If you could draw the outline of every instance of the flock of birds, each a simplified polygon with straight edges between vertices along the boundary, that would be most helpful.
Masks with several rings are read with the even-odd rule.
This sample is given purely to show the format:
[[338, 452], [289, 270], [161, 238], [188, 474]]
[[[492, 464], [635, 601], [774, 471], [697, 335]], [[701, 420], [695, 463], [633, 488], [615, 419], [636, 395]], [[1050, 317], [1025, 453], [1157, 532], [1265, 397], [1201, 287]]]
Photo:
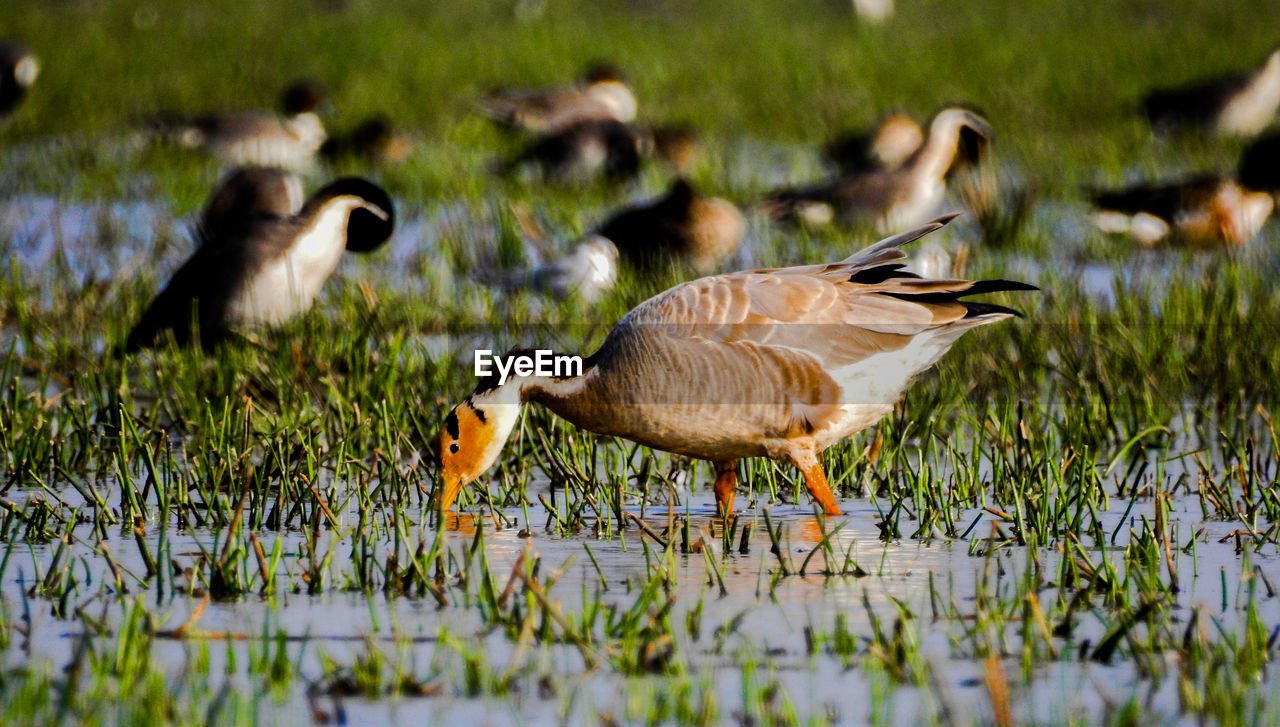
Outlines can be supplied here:
[[[683, 175], [696, 144], [687, 129], [652, 129], [637, 123], [638, 100], [615, 68], [597, 63], [571, 88], [494, 92], [478, 102], [479, 111], [525, 140], [517, 153], [494, 167], [499, 174], [533, 174], [550, 181], [631, 178], [649, 157], [660, 157], [676, 171], [669, 190], [656, 200], [619, 210], [562, 257], [536, 268], [504, 272], [495, 282], [592, 300], [610, 290], [618, 263], [644, 274], [674, 267], [703, 276], [676, 285], [633, 308], [574, 376], [525, 375], [482, 379], [474, 392], [449, 412], [434, 444], [441, 480], [437, 505], [449, 509], [462, 489], [495, 463], [524, 403], [537, 402], [583, 428], [714, 463], [716, 507], [731, 513], [740, 458], [765, 456], [797, 466], [814, 501], [830, 516], [840, 512], [819, 459], [825, 448], [879, 421], [918, 373], [930, 368], [965, 331], [1019, 315], [1011, 308], [963, 299], [991, 292], [1035, 290], [1028, 284], [1004, 280], [973, 281], [920, 275], [907, 267], [900, 247], [944, 226], [954, 215], [937, 216], [950, 178], [964, 168], [985, 163], [992, 125], [976, 110], [949, 105], [925, 124], [894, 114], [868, 133], [836, 139], [823, 150], [839, 173], [822, 183], [775, 191], [759, 205], [773, 219], [815, 225], [869, 218], [884, 233], [907, 229], [839, 262], [712, 275], [743, 238], [744, 216], [730, 201], [702, 196]], [[281, 324], [307, 310], [345, 251], [366, 252], [383, 245], [395, 227], [395, 207], [386, 192], [368, 180], [349, 176], [326, 185], [304, 200], [294, 171], [309, 167], [318, 155], [361, 155], [373, 161], [403, 159], [409, 142], [384, 119], [372, 119], [343, 137], [329, 138], [317, 113], [323, 89], [305, 80], [284, 89], [281, 113], [156, 118], [156, 137], [204, 152], [230, 167], [197, 222], [197, 248], [158, 294], [120, 347], [125, 354], [169, 342], [197, 342], [208, 351], [245, 326]], [[1170, 236], [1199, 244], [1240, 245], [1258, 232], [1280, 190], [1280, 133], [1273, 132], [1249, 146], [1235, 179], [1206, 174], [1187, 180], [1094, 193], [1100, 225], [1150, 244]], [[1280, 105], [1280, 50], [1260, 69], [1242, 76], [1152, 93], [1142, 108], [1158, 130], [1190, 126], [1213, 134], [1256, 135], [1266, 130]], [[12, 112], [39, 74], [36, 58], [11, 43], [0, 45], [0, 116]]]

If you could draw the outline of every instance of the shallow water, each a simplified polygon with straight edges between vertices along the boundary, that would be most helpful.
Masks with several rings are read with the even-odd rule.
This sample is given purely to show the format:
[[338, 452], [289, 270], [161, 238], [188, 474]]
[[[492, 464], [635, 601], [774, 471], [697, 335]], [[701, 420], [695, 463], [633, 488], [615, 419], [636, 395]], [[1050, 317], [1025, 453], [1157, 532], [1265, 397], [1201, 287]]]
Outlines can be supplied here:
[[[685, 673], [707, 680], [724, 711], [742, 704], [743, 674], [780, 682], [800, 715], [837, 714], [846, 725], [869, 722], [876, 708], [888, 710], [896, 724], [931, 719], [943, 705], [963, 722], [986, 719], [989, 711], [982, 661], [972, 658], [965, 635], [980, 592], [1002, 601], [1016, 596], [1018, 582], [1036, 562], [1050, 582], [1040, 587], [1041, 602], [1052, 600], [1059, 553], [1055, 548], [1003, 547], [990, 556], [970, 554], [970, 540], [879, 540], [879, 509], [869, 500], [845, 500], [845, 517], [832, 519], [834, 549], [853, 557], [865, 575], [789, 575], [770, 588], [779, 560], [771, 553], [760, 510], [743, 510], [740, 521], [754, 524], [749, 553], [724, 557], [724, 595], [719, 592], [701, 553], [675, 554], [670, 581], [674, 600], [672, 624], [683, 624], [691, 609], [702, 608], [699, 639], [678, 627], [674, 633]], [[233, 657], [232, 679], [245, 682], [244, 664], [265, 647], [261, 635], [287, 634], [290, 657], [305, 678], [255, 707], [267, 723], [287, 724], [314, 708], [331, 711], [339, 703], [352, 724], [448, 724], [460, 719], [479, 719], [485, 724], [594, 724], [601, 713], [622, 719], [669, 683], [659, 676], [625, 677], [606, 666], [588, 671], [575, 647], [561, 642], [534, 648], [540, 676], [517, 679], [518, 693], [505, 697], [468, 696], [457, 690], [461, 666], [450, 638], [499, 668], [514, 658], [513, 640], [487, 625], [479, 609], [457, 601], [440, 609], [432, 598], [393, 598], [332, 589], [312, 597], [299, 590], [301, 533], [258, 533], [269, 553], [278, 538], [287, 554], [275, 598], [248, 597], [210, 603], [193, 628], [200, 636], [156, 641], [153, 658], [178, 674], [207, 652], [209, 674], [222, 674]], [[506, 512], [520, 527], [485, 527], [485, 553], [499, 587], [524, 550], [539, 558], [542, 575], [572, 563], [548, 593], [565, 614], [581, 613], [592, 602], [626, 611], [661, 558], [659, 548], [631, 526], [619, 539], [599, 540], [586, 535], [563, 537], [541, 531], [541, 510], [531, 510], [533, 538], [521, 537], [522, 513]], [[1249, 588], [1258, 586], [1251, 569], [1280, 575], [1275, 548], [1242, 560], [1229, 544], [1216, 543], [1239, 524], [1204, 520], [1193, 497], [1175, 500], [1170, 518], [1179, 544], [1203, 527], [1195, 557], [1179, 555], [1175, 619], [1185, 621], [1197, 606], [1229, 633], [1239, 626]], [[1103, 713], [1108, 701], [1145, 693], [1153, 686], [1124, 658], [1110, 666], [1070, 657], [1035, 668], [1029, 686], [1014, 686], [1019, 720], [1048, 721]], [[0, 586], [0, 597], [12, 615], [31, 608], [31, 634], [10, 644], [8, 658], [60, 665], [71, 658], [79, 622], [55, 618], [47, 601], [22, 595], [49, 565], [55, 544], [16, 546]], [[431, 687], [432, 696], [369, 700], [357, 697], [308, 697], [307, 684], [323, 683], [326, 660], [349, 665], [375, 648]], [[926, 692], [907, 685], [886, 691], [884, 676], [863, 662], [872, 622], [863, 600], [888, 627], [904, 607], [937, 687]], [[71, 600], [109, 624], [120, 622], [120, 606], [95, 594], [113, 579], [90, 526], [78, 527], [73, 570], [84, 575], [81, 591]], [[823, 535], [807, 508], [776, 504], [769, 517], [785, 525], [784, 547], [796, 568]], [[830, 635], [839, 615], [857, 638], [860, 668], [851, 670], [840, 656], [806, 649], [806, 630]], [[198, 592], [156, 600], [154, 592], [138, 590], [136, 595], [159, 613], [157, 628], [171, 629], [185, 622], [202, 601]], [[221, 532], [170, 529], [166, 534], [175, 561], [186, 565], [225, 537]], [[721, 552], [712, 499], [699, 494], [674, 511], [689, 516], [695, 541], [704, 533], [709, 550]], [[146, 569], [131, 536], [112, 531], [104, 541], [123, 570], [140, 575]], [[348, 513], [337, 534], [323, 533], [321, 551], [335, 547], [334, 584], [351, 571]], [[1129, 536], [1122, 507], [1101, 515], [1106, 532], [1118, 532], [1110, 556], [1116, 563]], [[1102, 640], [1108, 627], [1085, 614], [1063, 648]], [[478, 520], [466, 515], [448, 536], [448, 547], [460, 553], [471, 544]], [[1170, 720], [1177, 713], [1177, 690], [1160, 688], [1147, 707]], [[1280, 598], [1257, 596], [1256, 606], [1264, 624], [1280, 624]], [[933, 592], [957, 607], [962, 619], [936, 618]], [[1129, 528], [1154, 515], [1149, 497], [1127, 513]], [[649, 506], [645, 520], [657, 531], [667, 526], [667, 509]], [[9, 492], [13, 502], [50, 495], [41, 491]], [[159, 524], [148, 523], [146, 545], [156, 548]], [[966, 523], [989, 514], [972, 509], [958, 520]], [[981, 545], [986, 525], [977, 525], [972, 541]], [[734, 629], [720, 639], [715, 632], [730, 623]], [[1013, 633], [1009, 646], [1016, 655], [1020, 638]], [[66, 494], [66, 506], [77, 507], [74, 493]], [[818, 555], [810, 571], [823, 569]]]

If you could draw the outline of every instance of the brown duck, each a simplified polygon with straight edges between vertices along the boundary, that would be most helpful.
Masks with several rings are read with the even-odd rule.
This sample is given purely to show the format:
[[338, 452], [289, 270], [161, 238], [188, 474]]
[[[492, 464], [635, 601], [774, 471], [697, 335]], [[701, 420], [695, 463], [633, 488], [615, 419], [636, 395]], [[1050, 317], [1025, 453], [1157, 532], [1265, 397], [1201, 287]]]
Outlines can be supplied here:
[[595, 232], [615, 243], [623, 260], [641, 269], [649, 269], [672, 261], [688, 265], [701, 274], [709, 273], [740, 244], [745, 225], [742, 214], [733, 204], [723, 199], [706, 197], [698, 193], [687, 180], [677, 177], [664, 196], [651, 202], [623, 209], [604, 222]]

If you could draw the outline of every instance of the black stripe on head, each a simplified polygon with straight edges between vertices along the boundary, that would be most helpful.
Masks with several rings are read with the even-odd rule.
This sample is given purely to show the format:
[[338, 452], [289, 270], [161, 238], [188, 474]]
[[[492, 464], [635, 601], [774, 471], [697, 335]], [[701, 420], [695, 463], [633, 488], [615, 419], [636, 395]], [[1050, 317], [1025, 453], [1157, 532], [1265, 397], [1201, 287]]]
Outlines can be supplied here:
[[460, 437], [459, 423], [456, 411], [450, 411], [444, 423], [445, 429], [449, 436], [456, 440]]
[[500, 375], [495, 364], [495, 366], [490, 367], [490, 373], [478, 379], [477, 385], [473, 392], [473, 396], [486, 393], [498, 388], [500, 384]]

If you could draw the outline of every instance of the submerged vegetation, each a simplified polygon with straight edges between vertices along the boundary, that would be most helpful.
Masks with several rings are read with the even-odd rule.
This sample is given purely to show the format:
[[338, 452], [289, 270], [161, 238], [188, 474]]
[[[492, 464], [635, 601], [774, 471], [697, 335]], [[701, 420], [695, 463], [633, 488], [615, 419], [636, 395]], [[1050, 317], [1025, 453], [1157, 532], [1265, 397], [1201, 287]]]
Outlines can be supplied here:
[[[1266, 2], [1060, 4], [907, 2], [886, 26], [857, 22], [846, 3], [768, 4], [501, 2], [394, 6], [371, 2], [94, 3], [78, 1], [0, 6], [0, 26], [42, 56], [40, 83], [0, 135], [0, 723], [19, 725], [455, 722], [621, 724], [1272, 724], [1280, 714], [1270, 673], [1280, 638], [1280, 441], [1280, 296], [1276, 225], [1236, 253], [1142, 250], [1092, 230], [1077, 185], [1233, 167], [1240, 143], [1154, 135], [1133, 111], [1144, 89], [1257, 63], [1275, 44]], [[997, 216], [961, 220], [942, 237], [968, 276], [1032, 280], [1042, 292], [1008, 299], [1027, 316], [968, 335], [876, 427], [826, 452], [824, 465], [849, 517], [815, 516], [797, 472], [766, 460], [744, 462], [737, 518], [713, 518], [709, 466], [578, 430], [540, 409], [527, 410], [497, 465], [445, 519], [429, 505], [436, 471], [426, 446], [448, 408], [473, 387], [472, 351], [524, 344], [589, 355], [619, 316], [669, 283], [628, 277], [594, 306], [488, 289], [478, 273], [566, 246], [620, 205], [659, 194], [669, 180], [658, 165], [624, 186], [545, 187], [489, 176], [486, 166], [512, 144], [469, 111], [488, 86], [561, 82], [604, 55], [629, 74], [647, 121], [693, 123], [704, 137], [693, 179], [747, 208], [769, 187], [818, 175], [817, 142], [897, 108], [923, 116], [956, 99], [981, 107], [996, 129]], [[151, 111], [267, 107], [281, 84], [306, 73], [331, 85], [335, 127], [381, 111], [415, 134], [414, 152], [401, 164], [374, 171], [350, 159], [307, 180], [310, 189], [343, 172], [375, 176], [394, 196], [401, 225], [387, 250], [344, 264], [308, 316], [205, 353], [171, 347], [124, 357], [112, 352], [191, 244], [185, 226], [221, 172], [207, 161], [139, 143], [137, 121]], [[873, 239], [871, 230], [789, 230], [751, 214], [746, 241], [727, 269], [840, 259]]]

